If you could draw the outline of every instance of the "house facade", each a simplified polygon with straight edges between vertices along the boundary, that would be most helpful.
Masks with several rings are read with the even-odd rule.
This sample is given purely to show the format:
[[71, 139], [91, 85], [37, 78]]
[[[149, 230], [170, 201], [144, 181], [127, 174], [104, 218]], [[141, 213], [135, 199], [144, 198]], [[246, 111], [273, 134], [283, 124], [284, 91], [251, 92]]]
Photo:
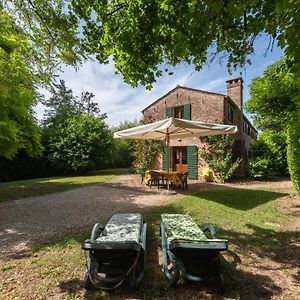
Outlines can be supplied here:
[[[242, 162], [236, 173], [237, 176], [245, 176], [245, 164], [249, 157], [249, 152], [251, 145], [255, 143], [257, 136], [257, 131], [243, 113], [243, 79], [239, 77], [226, 81], [227, 91], [228, 95], [179, 86], [176, 87], [163, 96], [146, 107], [142, 112], [146, 122], [152, 122], [164, 119], [173, 116], [179, 118], [190, 120], [214, 123], [222, 122], [229, 125], [236, 125], [239, 131], [233, 137], [235, 141], [233, 150], [235, 158], [242, 157]], [[206, 164], [199, 154], [199, 149], [203, 148], [203, 144], [199, 138], [194, 137], [187, 139], [179, 139], [170, 143], [170, 151], [166, 148], [157, 155], [152, 167], [156, 169], [167, 169], [168, 158], [172, 170], [181, 171], [189, 171], [189, 179], [198, 179], [199, 170]]]

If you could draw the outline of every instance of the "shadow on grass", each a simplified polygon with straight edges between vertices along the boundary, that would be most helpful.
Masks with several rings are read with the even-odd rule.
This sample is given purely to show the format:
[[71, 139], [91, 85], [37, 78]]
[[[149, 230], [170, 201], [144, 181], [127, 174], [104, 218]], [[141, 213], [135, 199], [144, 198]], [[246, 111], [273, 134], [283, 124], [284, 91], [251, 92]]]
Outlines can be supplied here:
[[[247, 227], [252, 230], [252, 233], [243, 233], [230, 230], [224, 230], [221, 228], [217, 229], [220, 235], [225, 237], [234, 244], [238, 245], [242, 252], [245, 251], [249, 251], [261, 258], [267, 258], [285, 265], [286, 266], [291, 269], [300, 270], [300, 248], [299, 244], [300, 240], [300, 235], [298, 231], [277, 231], [270, 229], [261, 228], [252, 224], [246, 224]], [[262, 269], [267, 269], [269, 267], [261, 265]]]
[[[249, 210], [268, 202], [273, 201], [284, 196], [289, 195], [284, 193], [274, 192], [262, 190], [238, 189], [230, 187], [225, 187], [227, 188], [217, 190], [203, 191], [194, 195], [196, 197], [221, 204], [225, 206], [244, 211]], [[223, 192], [226, 190], [226, 193]]]
[[[148, 223], [147, 242], [147, 252], [146, 274], [141, 287], [137, 290], [133, 291], [125, 283], [122, 287], [110, 292], [99, 291], [85, 291], [83, 296], [87, 299], [126, 299], [130, 298], [151, 299], [222, 299], [226, 298], [245, 299], [271, 299], [282, 292], [281, 287], [274, 283], [271, 277], [253, 272], [244, 270], [239, 266], [243, 265], [243, 257], [234, 251], [228, 251], [230, 256], [233, 257], [233, 261], [222, 260], [222, 267], [226, 284], [224, 290], [213, 283], [193, 284], [188, 284], [181, 281], [176, 287], [170, 287], [166, 282], [162, 272], [159, 230], [160, 214], [165, 213], [184, 213], [183, 209], [170, 205], [164, 207], [150, 208], [143, 214], [146, 222]], [[286, 262], [286, 256], [280, 256], [283, 247], [275, 248], [283, 243], [287, 248], [286, 240], [292, 240], [297, 234], [291, 232], [276, 236], [275, 232], [258, 228], [252, 228], [255, 232], [253, 237], [249, 234], [242, 234], [230, 231], [219, 230], [219, 237], [227, 237], [231, 242], [236, 244], [241, 243], [241, 249], [252, 247], [255, 254], [260, 255], [271, 256], [271, 251], [276, 250], [277, 260], [280, 262]], [[62, 291], [70, 294], [82, 293], [83, 285], [82, 277], [60, 282], [60, 287]], [[269, 239], [277, 241], [276, 245], [262, 243], [263, 240], [269, 241]], [[289, 263], [297, 267], [296, 256], [295, 252], [295, 258]]]

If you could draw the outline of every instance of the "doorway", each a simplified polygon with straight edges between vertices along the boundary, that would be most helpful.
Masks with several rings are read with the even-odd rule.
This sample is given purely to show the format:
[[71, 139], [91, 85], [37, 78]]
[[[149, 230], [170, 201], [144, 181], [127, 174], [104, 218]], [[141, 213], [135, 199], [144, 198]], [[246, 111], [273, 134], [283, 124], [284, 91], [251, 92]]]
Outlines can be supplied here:
[[186, 172], [188, 171], [187, 156], [187, 147], [172, 147], [173, 169], [174, 170], [178, 172]]

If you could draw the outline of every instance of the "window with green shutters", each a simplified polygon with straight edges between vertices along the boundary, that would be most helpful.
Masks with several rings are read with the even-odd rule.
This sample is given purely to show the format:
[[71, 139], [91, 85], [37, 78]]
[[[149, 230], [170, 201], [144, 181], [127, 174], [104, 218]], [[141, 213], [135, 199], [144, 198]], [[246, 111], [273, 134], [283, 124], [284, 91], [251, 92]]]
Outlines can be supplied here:
[[191, 120], [191, 104], [187, 104], [185, 105], [184, 106], [183, 115], [183, 119], [187, 120]]
[[187, 147], [187, 155], [188, 171], [189, 175], [188, 178], [191, 179], [198, 179], [198, 147], [194, 145], [191, 145]]
[[175, 114], [173, 113], [174, 111], [173, 107], [166, 107], [166, 117], [171, 117]]
[[170, 151], [169, 147], [165, 146], [163, 148], [163, 170], [168, 170], [168, 165], [170, 169], [171, 167], [171, 165], [169, 165], [170, 153]]
[[172, 107], [166, 107], [166, 117], [173, 117], [171, 116], [178, 118], [186, 119], [187, 120], [191, 120], [191, 104], [186, 104], [182, 106]]

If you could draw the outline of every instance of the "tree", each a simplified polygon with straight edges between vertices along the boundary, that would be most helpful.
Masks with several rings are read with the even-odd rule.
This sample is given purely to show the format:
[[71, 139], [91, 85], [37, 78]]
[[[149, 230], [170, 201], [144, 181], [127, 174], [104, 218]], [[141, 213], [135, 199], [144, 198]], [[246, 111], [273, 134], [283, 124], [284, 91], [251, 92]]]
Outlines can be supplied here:
[[61, 62], [70, 65], [75, 65], [87, 57], [87, 51], [84, 50], [81, 44], [79, 35], [80, 27], [79, 20], [69, 11], [69, 2], [62, 0], [0, 0], [0, 9], [9, 15], [22, 29], [28, 41], [28, 48], [24, 55], [29, 65], [39, 76], [41, 83], [49, 83], [53, 77], [54, 72], [57, 70]]
[[35, 83], [35, 77], [31, 70], [27, 65], [23, 53], [27, 51], [28, 47], [26, 36], [7, 14], [0, 10], [0, 156], [7, 158], [11, 158], [21, 149], [25, 149], [30, 156], [34, 156], [40, 154], [41, 150], [41, 146], [39, 141], [40, 133], [36, 125], [32, 110], [32, 106], [36, 103], [38, 96], [35, 90], [34, 81]]
[[58, 164], [63, 168], [65, 172], [81, 172], [101, 168], [105, 168], [110, 162], [112, 151], [113, 140], [112, 135], [103, 120], [98, 119], [93, 116], [89, 116], [80, 114], [69, 118], [64, 123], [59, 125], [55, 135], [50, 139], [50, 158], [53, 163]]
[[[112, 162], [114, 167], [130, 167], [132, 166], [134, 157], [133, 158], [134, 145], [134, 141], [129, 139], [114, 139], [114, 145], [113, 158]], [[139, 121], [136, 120], [131, 122], [127, 121], [120, 123], [120, 125], [112, 129], [113, 132], [119, 131], [134, 127], [140, 125]]]
[[298, 98], [300, 94], [300, 81], [290, 70], [286, 63], [286, 59], [281, 59], [281, 60], [271, 65], [264, 71], [263, 75], [252, 80], [250, 86], [250, 99], [246, 102], [245, 107], [248, 112], [254, 114], [253, 118], [257, 127], [262, 130], [267, 130], [286, 131], [290, 118], [290, 114], [294, 112], [299, 106]]
[[228, 69], [232, 69], [250, 62], [249, 55], [254, 53], [254, 41], [263, 34], [270, 39], [265, 52], [269, 52], [276, 42], [285, 52], [289, 63], [296, 72], [300, 70], [300, 54], [299, 47], [300, 33], [299, 28], [300, 24], [299, 1], [290, 1], [280, 0], [272, 1], [254, 0], [236, 1], [232, 0], [222, 1], [209, 0], [199, 1], [192, 0], [184, 1], [164, 0], [114, 1], [93, 1], [71, 0], [72, 8], [78, 18], [83, 19], [83, 43], [88, 52], [95, 54], [97, 59], [100, 63], [107, 63], [111, 57], [114, 61], [117, 71], [123, 75], [125, 82], [135, 86], [140, 83], [150, 88], [156, 77], [161, 76], [164, 71], [169, 72], [169, 68], [163, 69], [162, 64], [166, 63], [173, 66], [183, 62], [194, 65], [197, 71], [205, 64], [216, 58], [218, 54], [227, 58]]
[[44, 126], [51, 128], [55, 128], [61, 124], [66, 120], [76, 114], [77, 111], [72, 90], [67, 88], [64, 81], [60, 79], [59, 83], [54, 83], [50, 90], [52, 94], [50, 98], [42, 103], [47, 107], [44, 114], [44, 118], [43, 122]]
[[82, 114], [90, 116], [92, 115], [102, 120], [103, 120], [107, 117], [106, 113], [101, 114], [97, 103], [92, 100], [96, 95], [87, 91], [81, 93], [81, 97], [74, 96], [72, 90], [67, 88], [65, 84], [64, 80], [60, 80], [59, 83], [54, 83], [51, 88], [52, 96], [48, 99], [42, 102], [46, 107], [43, 123], [46, 127], [50, 128], [54, 128], [63, 123], [64, 121], [77, 114]]
[[287, 156], [287, 137], [286, 133], [282, 131], [274, 133], [266, 130], [259, 135], [258, 139], [255, 144], [251, 148], [251, 158], [249, 166], [250, 175], [257, 178], [267, 178], [269, 174], [280, 176], [284, 176], [288, 175]]
[[300, 79], [296, 74], [292, 73], [286, 61], [284, 59], [268, 67], [262, 76], [255, 79], [250, 86], [250, 98], [247, 103], [246, 107], [249, 112], [254, 113], [254, 120], [257, 126], [262, 129], [277, 133], [287, 134], [287, 158], [290, 175], [294, 185], [300, 194], [300, 138], [299, 134], [300, 130], [299, 116], [300, 106]]
[[107, 114], [105, 113], [101, 114], [100, 112], [100, 108], [98, 107], [98, 103], [92, 101], [95, 96], [94, 94], [87, 91], [81, 93], [81, 96], [79, 100], [75, 100], [75, 103], [77, 108], [77, 112], [85, 114], [89, 116], [92, 115], [102, 120], [106, 119], [107, 118]]
[[101, 63], [108, 63], [110, 58], [114, 60], [117, 72], [123, 75], [126, 82], [135, 86], [140, 83], [150, 88], [156, 77], [161, 76], [164, 71], [170, 72], [169, 68], [163, 68], [162, 64], [166, 63], [172, 66], [185, 62], [195, 65], [197, 71], [205, 64], [219, 56], [227, 58], [228, 68], [232, 69], [249, 62], [249, 55], [254, 53], [254, 41], [263, 34], [270, 39], [265, 52], [270, 51], [275, 42], [283, 49], [294, 71], [300, 72], [299, 31], [300, 18], [299, 9], [299, 0], [294, 1], [278, 0], [274, 1], [252, 0], [239, 1], [229, 0], [178, 1], [170, 0], [109, 1], [63, 0], [0, 0], [0, 8], [10, 14], [24, 29], [30, 41], [31, 47], [27, 57], [45, 73], [50, 72], [62, 61], [73, 66], [92, 55]]
[[98, 167], [103, 168], [109, 164], [112, 156], [113, 146], [112, 135], [103, 121], [106, 117], [106, 114], [101, 114], [97, 103], [93, 102], [94, 94], [87, 92], [83, 92], [80, 98], [74, 96], [72, 90], [67, 88], [64, 81], [60, 79], [59, 83], [54, 83], [52, 89], [52, 96], [45, 102], [46, 108], [44, 121], [43, 134], [44, 156], [50, 160], [54, 169], [60, 172], [83, 172]]

